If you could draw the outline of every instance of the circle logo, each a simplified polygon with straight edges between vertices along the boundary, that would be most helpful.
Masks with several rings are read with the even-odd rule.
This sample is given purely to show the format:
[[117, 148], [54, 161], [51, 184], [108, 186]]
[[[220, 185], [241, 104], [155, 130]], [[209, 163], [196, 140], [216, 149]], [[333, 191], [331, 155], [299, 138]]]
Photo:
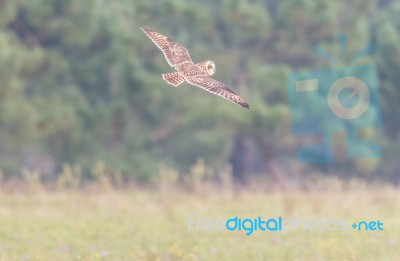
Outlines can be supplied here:
[[[337, 117], [348, 120], [356, 119], [366, 112], [370, 104], [370, 93], [369, 89], [364, 82], [357, 78], [349, 76], [338, 79], [334, 82], [330, 88], [328, 92], [328, 97], [327, 99], [329, 107], [331, 110]], [[358, 95], [357, 103], [352, 106], [345, 106], [344, 107], [340, 100], [341, 93], [346, 89], [351, 89], [354, 91], [349, 95], [348, 95], [347, 99], [351, 99]]]

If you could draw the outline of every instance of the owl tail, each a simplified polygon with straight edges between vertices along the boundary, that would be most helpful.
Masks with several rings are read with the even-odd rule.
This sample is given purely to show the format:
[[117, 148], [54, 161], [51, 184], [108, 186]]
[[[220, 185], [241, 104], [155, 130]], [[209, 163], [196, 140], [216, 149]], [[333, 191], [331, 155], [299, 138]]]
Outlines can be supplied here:
[[162, 78], [168, 83], [176, 87], [177, 87], [186, 80], [185, 79], [179, 72], [173, 72], [175, 73], [170, 73], [162, 74]]

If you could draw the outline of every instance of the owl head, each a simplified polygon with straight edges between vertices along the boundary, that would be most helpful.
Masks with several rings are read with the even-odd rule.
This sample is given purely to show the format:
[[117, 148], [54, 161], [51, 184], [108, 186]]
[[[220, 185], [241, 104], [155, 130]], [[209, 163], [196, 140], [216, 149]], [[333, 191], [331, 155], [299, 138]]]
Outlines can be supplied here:
[[206, 60], [206, 61], [201, 62], [197, 64], [197, 67], [204, 72], [209, 76], [212, 76], [216, 71], [215, 63], [214, 62], [210, 60]]

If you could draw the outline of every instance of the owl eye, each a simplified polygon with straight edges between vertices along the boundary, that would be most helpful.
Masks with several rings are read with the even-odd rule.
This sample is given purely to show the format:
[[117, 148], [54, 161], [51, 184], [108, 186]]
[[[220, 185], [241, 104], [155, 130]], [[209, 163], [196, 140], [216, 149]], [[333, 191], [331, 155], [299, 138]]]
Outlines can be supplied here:
[[210, 70], [213, 68], [210, 64], [208, 67], [209, 71]]

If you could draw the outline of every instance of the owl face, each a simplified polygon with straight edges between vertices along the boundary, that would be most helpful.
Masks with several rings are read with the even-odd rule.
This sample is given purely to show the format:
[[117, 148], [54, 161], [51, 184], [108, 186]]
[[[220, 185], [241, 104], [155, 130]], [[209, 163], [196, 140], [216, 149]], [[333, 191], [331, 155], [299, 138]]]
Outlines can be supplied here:
[[215, 63], [212, 61], [207, 61], [205, 67], [206, 65], [206, 71], [209, 76], [213, 76], [211, 75], [215, 74], [216, 70]]
[[212, 76], [216, 71], [215, 63], [214, 62], [210, 60], [206, 60], [206, 61], [201, 62], [197, 64], [197, 67], [204, 72], [209, 76]]

